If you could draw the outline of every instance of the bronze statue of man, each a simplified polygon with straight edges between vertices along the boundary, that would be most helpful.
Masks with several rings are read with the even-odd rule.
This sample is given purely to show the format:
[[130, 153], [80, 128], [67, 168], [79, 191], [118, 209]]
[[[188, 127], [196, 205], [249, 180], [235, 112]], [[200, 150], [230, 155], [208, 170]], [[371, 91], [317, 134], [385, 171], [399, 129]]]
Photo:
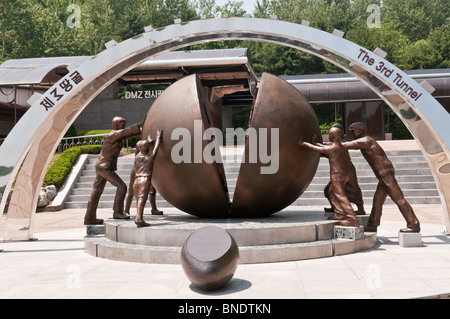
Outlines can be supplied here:
[[400, 230], [400, 232], [420, 232], [420, 224], [411, 206], [405, 198], [401, 190], [395, 177], [395, 171], [392, 164], [379, 144], [371, 137], [366, 134], [366, 124], [357, 122], [350, 125], [349, 129], [355, 140], [343, 144], [347, 149], [359, 149], [364, 157], [371, 167], [375, 175], [379, 180], [373, 200], [373, 204], [366, 230], [371, 231], [376, 231], [380, 223], [382, 212], [382, 207], [388, 194], [396, 204], [407, 223], [407, 227]]
[[[359, 186], [355, 167], [349, 155], [348, 159], [349, 179], [344, 188], [346, 195], [350, 202], [355, 204], [357, 207], [356, 215], [365, 215], [364, 203], [361, 189]], [[328, 200], [330, 202], [331, 208], [324, 208], [325, 212], [334, 212], [334, 207], [330, 197], [331, 180], [324, 188], [324, 195]], [[335, 124], [331, 127], [335, 127], [340, 129], [343, 137], [344, 133], [344, 127], [340, 124]], [[326, 157], [323, 153], [322, 155]]]
[[124, 209], [124, 200], [126, 195], [127, 189], [126, 185], [116, 172], [117, 168], [117, 160], [122, 148], [122, 144], [124, 139], [141, 134], [141, 127], [144, 125], [145, 119], [139, 124], [126, 128], [126, 120], [121, 117], [115, 117], [112, 121], [113, 130], [108, 135], [105, 139], [101, 152], [95, 165], [96, 173], [96, 177], [94, 181], [93, 188], [88, 204], [84, 220], [84, 225], [96, 225], [103, 224], [103, 220], [97, 218], [97, 207], [107, 181], [117, 188], [113, 210], [113, 219], [129, 219], [130, 217], [123, 213]]
[[329, 131], [329, 139], [331, 143], [330, 145], [312, 144], [303, 141], [301, 137], [296, 138], [297, 143], [301, 146], [305, 146], [324, 155], [329, 159], [331, 187], [330, 194], [330, 198], [333, 204], [335, 211], [333, 215], [328, 218], [338, 220], [342, 226], [350, 226], [357, 227], [359, 224], [355, 213], [345, 193], [344, 188], [349, 179], [348, 158], [349, 156], [348, 151], [341, 143], [342, 132], [339, 128], [333, 127]]
[[[153, 168], [153, 164], [157, 154], [160, 144], [162, 133], [162, 128], [157, 130], [156, 142], [149, 137], [145, 140], [140, 140], [136, 145], [136, 149], [140, 152], [136, 155], [134, 163], [135, 171], [135, 179], [133, 183], [133, 192], [136, 198], [137, 212], [135, 223], [138, 228], [150, 226], [143, 218], [144, 207], [150, 191]], [[152, 145], [154, 143], [153, 152], [149, 154]]]

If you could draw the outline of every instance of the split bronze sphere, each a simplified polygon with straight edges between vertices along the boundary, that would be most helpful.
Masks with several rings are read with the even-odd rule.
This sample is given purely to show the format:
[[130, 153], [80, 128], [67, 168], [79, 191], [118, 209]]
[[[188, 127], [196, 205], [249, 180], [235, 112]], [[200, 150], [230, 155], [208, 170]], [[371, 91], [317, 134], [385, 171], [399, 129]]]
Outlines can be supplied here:
[[[157, 128], [164, 128], [164, 136], [154, 165], [152, 184], [166, 201], [175, 207], [189, 214], [204, 218], [263, 217], [278, 212], [293, 203], [306, 189], [315, 175], [320, 157], [319, 153], [297, 145], [295, 141], [296, 136], [301, 135], [306, 142], [321, 142], [321, 135], [317, 118], [310, 104], [291, 84], [271, 74], [263, 73], [251, 113], [249, 132], [233, 198], [229, 197], [227, 183], [222, 162], [213, 159], [221, 158], [220, 149], [211, 147], [211, 140], [207, 139], [209, 129], [214, 127], [210, 104], [206, 93], [196, 74], [186, 77], [174, 83], [161, 94], [149, 110], [143, 129], [142, 136], [155, 136]], [[270, 155], [276, 162], [268, 164], [266, 159], [260, 156], [262, 148], [267, 152], [276, 152]]]

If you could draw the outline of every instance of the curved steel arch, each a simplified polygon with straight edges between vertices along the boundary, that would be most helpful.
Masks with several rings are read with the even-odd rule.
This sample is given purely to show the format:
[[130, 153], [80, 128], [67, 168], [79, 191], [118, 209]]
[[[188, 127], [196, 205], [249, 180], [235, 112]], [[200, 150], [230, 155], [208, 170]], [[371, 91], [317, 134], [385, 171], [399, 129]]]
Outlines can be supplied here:
[[[429, 164], [440, 192], [445, 216], [447, 232], [450, 232], [449, 210], [450, 206], [450, 133], [448, 127], [450, 116], [446, 111], [424, 88], [402, 71], [374, 53], [350, 41], [326, 32], [302, 25], [275, 20], [248, 18], [222, 18], [209, 20], [200, 20], [176, 24], [147, 32], [112, 46], [74, 69], [50, 89], [34, 103], [10, 133], [0, 149], [0, 167], [5, 173], [0, 173], [0, 189], [5, 188], [3, 193], [8, 194], [15, 177], [20, 168], [9, 207], [3, 240], [27, 240], [33, 237], [33, 222], [40, 186], [51, 158], [59, 142], [70, 125], [89, 103], [105, 88], [119, 77], [153, 55], [200, 43], [224, 40], [247, 40], [269, 42], [302, 50], [322, 58], [336, 65], [357, 77], [379, 95], [400, 117], [418, 142]], [[75, 71], [84, 79], [75, 83], [71, 77]], [[63, 89], [66, 80], [71, 81], [72, 88], [67, 92]], [[3, 212], [7, 196], [3, 196], [0, 211]], [[54, 104], [48, 110], [43, 106], [50, 100]], [[408, 86], [401, 86], [400, 80]]]

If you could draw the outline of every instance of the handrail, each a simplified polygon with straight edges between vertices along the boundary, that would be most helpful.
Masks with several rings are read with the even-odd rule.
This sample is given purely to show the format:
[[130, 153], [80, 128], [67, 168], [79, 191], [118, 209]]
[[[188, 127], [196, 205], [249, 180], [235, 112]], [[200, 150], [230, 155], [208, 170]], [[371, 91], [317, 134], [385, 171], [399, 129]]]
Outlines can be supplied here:
[[[109, 133], [102, 133], [104, 134], [88, 135], [82, 136], [66, 137], [61, 140], [55, 153], [61, 153], [69, 149], [77, 146], [94, 145], [103, 145], [104, 140], [105, 139], [101, 137], [106, 137]], [[130, 152], [129, 141], [127, 138], [124, 142], [124, 148], [127, 148], [127, 151]], [[0, 146], [1, 146], [6, 138], [0, 138]]]
[[[66, 137], [61, 140], [58, 146], [56, 153], [61, 153], [69, 149], [77, 146], [96, 145], [103, 145], [104, 141], [104, 137], [108, 136], [108, 133], [102, 133], [104, 134], [88, 135], [82, 136]], [[123, 147], [129, 152], [129, 139], [125, 139]]]

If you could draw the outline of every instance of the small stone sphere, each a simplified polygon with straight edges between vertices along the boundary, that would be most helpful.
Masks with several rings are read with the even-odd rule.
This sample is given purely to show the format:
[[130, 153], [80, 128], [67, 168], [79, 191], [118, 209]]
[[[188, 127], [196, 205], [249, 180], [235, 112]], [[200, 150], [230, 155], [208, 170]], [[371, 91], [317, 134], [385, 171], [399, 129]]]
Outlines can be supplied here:
[[184, 271], [189, 280], [195, 285], [201, 289], [210, 291], [219, 289], [225, 286], [233, 277], [238, 265], [239, 259], [239, 249], [235, 240], [228, 232], [221, 228], [214, 226], [205, 226], [194, 231], [185, 242], [182, 248], [181, 255], [181, 263]]

